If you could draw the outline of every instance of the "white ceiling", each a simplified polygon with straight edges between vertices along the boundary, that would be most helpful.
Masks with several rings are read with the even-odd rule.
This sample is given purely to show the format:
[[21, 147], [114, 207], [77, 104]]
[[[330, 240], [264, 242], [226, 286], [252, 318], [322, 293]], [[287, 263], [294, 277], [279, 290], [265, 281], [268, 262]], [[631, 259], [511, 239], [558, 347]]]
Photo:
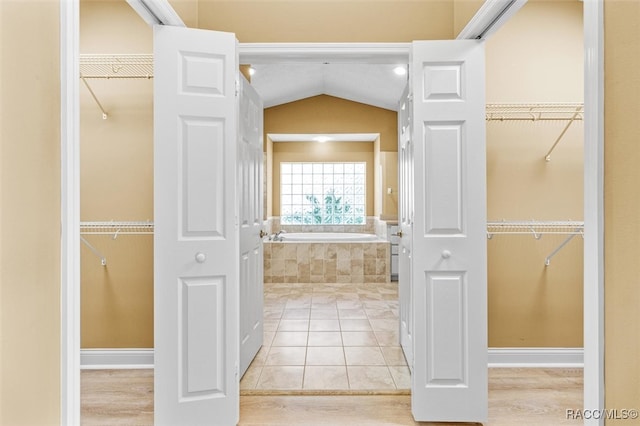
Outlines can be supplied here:
[[258, 64], [252, 65], [256, 72], [251, 78], [252, 84], [263, 99], [265, 108], [279, 105], [322, 94], [328, 95], [395, 111], [407, 81], [407, 75], [398, 76], [393, 71], [397, 64], [303, 63], [295, 64]]

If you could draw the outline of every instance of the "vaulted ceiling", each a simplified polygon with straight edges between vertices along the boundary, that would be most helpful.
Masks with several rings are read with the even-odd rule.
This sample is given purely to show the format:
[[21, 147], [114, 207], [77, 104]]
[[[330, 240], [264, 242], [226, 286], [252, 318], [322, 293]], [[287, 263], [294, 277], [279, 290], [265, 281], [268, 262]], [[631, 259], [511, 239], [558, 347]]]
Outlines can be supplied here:
[[311, 63], [297, 64], [258, 64], [251, 66], [256, 70], [251, 79], [252, 83], [263, 99], [265, 108], [279, 105], [310, 97], [324, 94], [390, 110], [396, 110], [398, 102], [407, 83], [407, 75], [398, 75], [393, 71], [398, 65], [390, 64]]

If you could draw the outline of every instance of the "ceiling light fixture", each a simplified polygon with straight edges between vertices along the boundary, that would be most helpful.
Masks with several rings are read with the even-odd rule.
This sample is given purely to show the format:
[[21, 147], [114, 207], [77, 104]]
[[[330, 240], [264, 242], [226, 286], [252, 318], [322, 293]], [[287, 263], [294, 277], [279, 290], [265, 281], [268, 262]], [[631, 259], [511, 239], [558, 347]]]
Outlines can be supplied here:
[[393, 71], [396, 75], [401, 76], [406, 75], [407, 71], [405, 67], [403, 66], [396, 66]]
[[317, 136], [313, 138], [316, 141], [320, 143], [324, 143], [330, 140], [331, 140], [331, 138], [327, 136]]
[[255, 68], [251, 67], [249, 67], [248, 70], [250, 76], [251, 76], [255, 75], [256, 71]]

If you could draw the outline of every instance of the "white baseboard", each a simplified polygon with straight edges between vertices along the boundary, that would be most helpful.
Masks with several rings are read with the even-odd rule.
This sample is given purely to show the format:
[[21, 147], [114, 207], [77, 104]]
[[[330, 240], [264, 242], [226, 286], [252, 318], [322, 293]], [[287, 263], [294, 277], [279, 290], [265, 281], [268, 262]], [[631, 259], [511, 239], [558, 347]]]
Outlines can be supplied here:
[[[489, 348], [488, 358], [490, 368], [583, 368], [583, 348]], [[81, 349], [81, 369], [152, 369], [154, 365], [154, 349]]]
[[154, 369], [154, 348], [144, 349], [128, 349], [81, 349], [80, 358], [81, 369]]
[[489, 368], [496, 368], [583, 368], [584, 364], [584, 352], [583, 348], [489, 348]]

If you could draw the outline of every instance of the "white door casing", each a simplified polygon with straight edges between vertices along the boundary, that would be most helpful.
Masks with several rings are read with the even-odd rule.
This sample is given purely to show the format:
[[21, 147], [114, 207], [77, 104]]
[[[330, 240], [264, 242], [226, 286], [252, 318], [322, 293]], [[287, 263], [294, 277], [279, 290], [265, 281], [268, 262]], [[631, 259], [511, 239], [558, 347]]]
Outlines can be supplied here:
[[412, 249], [411, 245], [412, 239], [413, 201], [413, 146], [411, 140], [412, 133], [411, 126], [411, 117], [412, 105], [409, 85], [407, 85], [400, 101], [398, 116], [399, 188], [399, 234], [400, 238], [399, 249], [399, 268], [398, 283], [399, 305], [399, 325], [400, 343], [410, 370], [413, 370], [413, 345], [412, 302], [411, 257]]
[[413, 196], [415, 204], [412, 241], [413, 328], [414, 360], [412, 379], [412, 412], [417, 421], [483, 422], [487, 420], [488, 403], [487, 358], [486, 204], [486, 191], [484, 42], [475, 40], [413, 41], [410, 77], [413, 97], [412, 136], [414, 165]]
[[240, 204], [240, 227], [239, 231], [240, 247], [240, 376], [242, 376], [261, 347], [263, 342], [263, 249], [261, 232], [263, 224], [263, 104], [258, 94], [244, 76], [240, 74], [239, 87], [239, 106], [238, 169], [238, 193]]
[[166, 26], [154, 26], [154, 216], [155, 226], [154, 249], [154, 293], [155, 377], [154, 387], [155, 425], [226, 425], [237, 424], [239, 417], [238, 350], [238, 255], [239, 251], [236, 184], [237, 114], [236, 84], [237, 76], [237, 42], [234, 34]]

